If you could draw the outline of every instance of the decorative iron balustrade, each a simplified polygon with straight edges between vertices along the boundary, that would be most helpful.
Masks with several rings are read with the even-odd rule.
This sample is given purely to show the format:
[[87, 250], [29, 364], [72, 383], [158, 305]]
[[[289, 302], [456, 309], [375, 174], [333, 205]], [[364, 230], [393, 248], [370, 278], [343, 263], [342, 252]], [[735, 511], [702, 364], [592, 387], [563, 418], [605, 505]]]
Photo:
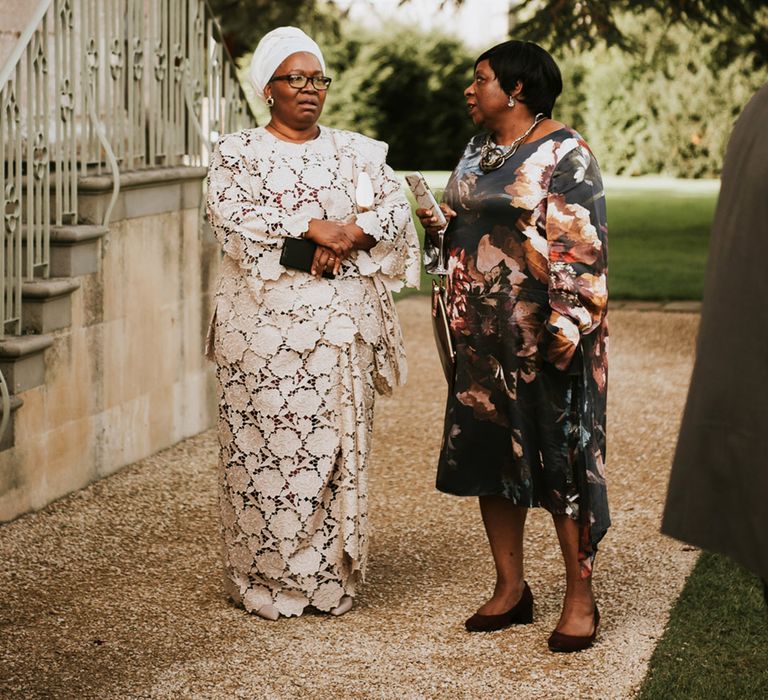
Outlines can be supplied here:
[[[110, 173], [114, 181], [113, 205], [119, 191], [120, 172], [158, 167], [207, 164], [212, 141], [222, 134], [256, 124], [236, 76], [236, 70], [205, 0], [42, 0], [0, 74], [0, 186], [3, 238], [0, 248], [0, 296], [2, 303], [0, 335], [21, 333], [21, 281], [49, 275], [50, 227], [78, 222], [77, 200], [78, 178], [84, 175]], [[108, 223], [111, 204], [104, 217]]]

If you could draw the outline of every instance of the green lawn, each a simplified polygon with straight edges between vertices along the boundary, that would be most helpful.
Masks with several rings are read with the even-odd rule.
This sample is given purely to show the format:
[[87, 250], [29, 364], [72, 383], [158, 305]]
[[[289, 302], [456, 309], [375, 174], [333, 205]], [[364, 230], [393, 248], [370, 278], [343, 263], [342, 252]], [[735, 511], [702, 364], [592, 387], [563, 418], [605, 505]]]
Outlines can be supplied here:
[[763, 599], [762, 586], [756, 577], [720, 555], [704, 553], [699, 559], [671, 613], [669, 624], [651, 659], [649, 670], [637, 700], [666, 700], [680, 698], [688, 700], [750, 700], [768, 697], [768, 610]]
[[[710, 228], [714, 213], [718, 189], [717, 181], [693, 181], [646, 177], [642, 178], [606, 178], [606, 188], [609, 232], [609, 292], [612, 299], [670, 300], [675, 299], [701, 299]], [[432, 171], [424, 173], [439, 201], [448, 173]], [[428, 277], [423, 274], [421, 292], [429, 290]]]
[[609, 295], [615, 299], [642, 299], [646, 300], [701, 299], [710, 230], [717, 197], [717, 183], [708, 182], [700, 183], [658, 179], [658, 185], [649, 177], [634, 183], [628, 178], [608, 178], [606, 184], [609, 237]]

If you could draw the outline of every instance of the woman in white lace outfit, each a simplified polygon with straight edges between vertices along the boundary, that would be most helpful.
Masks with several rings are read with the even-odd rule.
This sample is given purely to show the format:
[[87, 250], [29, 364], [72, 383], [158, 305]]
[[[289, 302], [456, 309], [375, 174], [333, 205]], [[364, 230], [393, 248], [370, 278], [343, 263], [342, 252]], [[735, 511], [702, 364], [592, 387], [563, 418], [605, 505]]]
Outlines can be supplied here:
[[[219, 384], [220, 497], [227, 590], [234, 601], [267, 619], [300, 615], [307, 606], [340, 615], [349, 609], [365, 570], [367, 551], [367, 463], [370, 452], [375, 389], [384, 394], [405, 380], [404, 349], [390, 291], [419, 284], [418, 243], [400, 183], [385, 161], [386, 145], [358, 134], [317, 126], [329, 82], [318, 45], [297, 28], [283, 27], [264, 36], [254, 55], [250, 74], [258, 95], [270, 106], [271, 120], [266, 126], [222, 136], [213, 155], [208, 180], [208, 215], [224, 253], [207, 353], [216, 361]], [[282, 266], [280, 257], [286, 237], [305, 237], [317, 244], [310, 273]], [[373, 199], [364, 203], [366, 185], [372, 183]]]

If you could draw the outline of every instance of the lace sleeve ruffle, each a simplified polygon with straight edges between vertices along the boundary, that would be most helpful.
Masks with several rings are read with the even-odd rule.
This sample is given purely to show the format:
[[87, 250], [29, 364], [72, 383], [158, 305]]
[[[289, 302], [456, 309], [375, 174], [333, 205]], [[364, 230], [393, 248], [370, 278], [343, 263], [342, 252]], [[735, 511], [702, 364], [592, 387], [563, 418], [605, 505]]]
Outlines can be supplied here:
[[355, 155], [358, 162], [364, 164], [363, 168], [371, 178], [375, 195], [374, 205], [371, 210], [357, 214], [356, 222], [366, 234], [379, 241], [370, 251], [359, 251], [356, 262], [360, 273], [367, 276], [379, 275], [389, 290], [397, 291], [404, 285], [418, 288], [420, 278], [418, 237], [412, 221], [410, 205], [404, 194], [400, 180], [391, 168], [385, 163], [386, 147], [378, 149], [376, 153], [361, 142]]

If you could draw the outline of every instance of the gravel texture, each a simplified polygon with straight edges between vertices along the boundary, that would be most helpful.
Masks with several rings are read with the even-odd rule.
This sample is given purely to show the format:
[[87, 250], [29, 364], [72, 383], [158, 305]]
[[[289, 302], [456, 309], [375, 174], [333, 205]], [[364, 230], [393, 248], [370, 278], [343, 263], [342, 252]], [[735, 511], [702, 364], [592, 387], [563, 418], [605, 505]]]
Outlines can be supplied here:
[[603, 621], [595, 647], [579, 654], [552, 655], [545, 640], [556, 622], [563, 593], [563, 570], [550, 518], [540, 509], [530, 513], [526, 539], [527, 578], [535, 595], [535, 624], [488, 634], [466, 634], [462, 622], [493, 590], [492, 566], [476, 502], [440, 494], [433, 488], [445, 390], [433, 349], [426, 297], [410, 297], [398, 303], [409, 355], [411, 381], [391, 399], [379, 399], [370, 489], [372, 534], [368, 580], [351, 613], [339, 618], [316, 614], [269, 623], [229, 605], [220, 586], [218, 530], [215, 496], [216, 440], [213, 431], [198, 435], [34, 513], [0, 527], [0, 698], [630, 698], [638, 689], [651, 653], [696, 556], [695, 550], [658, 534], [670, 462], [691, 369], [698, 315], [622, 309], [612, 312], [609, 399], [608, 474], [613, 523], [597, 557], [595, 584]]

